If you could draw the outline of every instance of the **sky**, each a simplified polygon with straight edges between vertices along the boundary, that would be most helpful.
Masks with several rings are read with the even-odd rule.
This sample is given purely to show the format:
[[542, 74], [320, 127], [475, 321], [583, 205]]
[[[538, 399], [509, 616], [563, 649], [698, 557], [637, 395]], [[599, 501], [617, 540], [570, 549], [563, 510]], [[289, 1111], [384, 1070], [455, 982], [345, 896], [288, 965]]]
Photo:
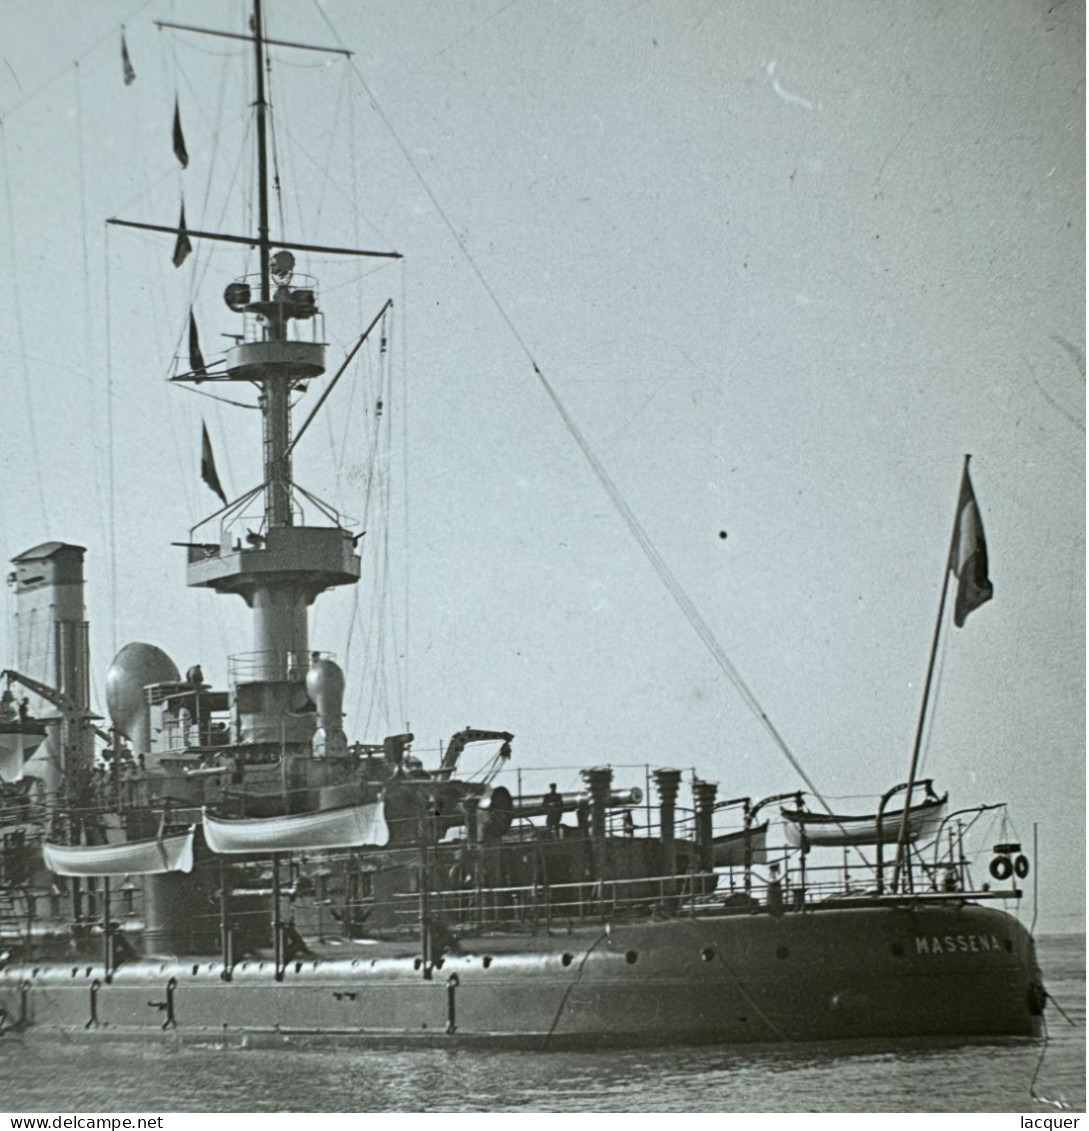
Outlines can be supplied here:
[[[310, 639], [347, 668], [348, 737], [369, 742], [409, 727], [424, 758], [463, 726], [510, 731], [527, 790], [591, 764], [614, 764], [618, 784], [644, 785], [644, 765], [694, 768], [728, 796], [764, 797], [802, 784], [670, 594], [533, 370], [535, 364], [666, 569], [819, 790], [842, 812], [862, 812], [907, 774], [965, 453], [990, 550], [994, 600], [943, 634], [922, 769], [956, 807], [1009, 800], [1012, 825], [976, 828], [989, 842], [1039, 835], [1040, 927], [1081, 931], [1085, 923], [1084, 8], [1074, 2], [677, 0], [271, 1], [268, 36], [354, 50], [353, 58], [275, 50], [270, 81], [279, 182], [272, 230], [300, 241], [401, 251], [403, 262], [300, 256], [299, 268], [318, 278], [331, 371], [387, 298], [395, 300], [386, 356], [367, 346], [297, 449], [296, 480], [361, 521], [365, 581], [316, 605]], [[158, 19], [244, 32], [244, 6], [219, 2], [1, 0], [0, 248], [9, 292], [0, 310], [8, 431], [0, 453], [0, 528], [8, 557], [50, 538], [85, 545], [97, 705], [112, 654], [130, 640], [150, 641], [224, 687], [228, 656], [251, 648], [244, 604], [185, 588], [181, 540], [219, 504], [200, 480], [200, 430], [207, 423], [226, 490], [234, 497], [261, 480], [258, 415], [170, 386], [191, 304], [209, 357], [241, 328], [219, 298], [226, 283], [257, 268], [248, 249], [204, 246], [175, 270], [170, 237], [105, 227], [109, 216], [173, 225], [183, 195], [190, 227], [253, 232], [252, 71], [246, 45], [155, 28]], [[176, 98], [191, 160], [183, 172], [170, 148]], [[13, 600], [8, 592], [0, 652], [13, 654]], [[121, 25], [137, 80], [122, 82]]]

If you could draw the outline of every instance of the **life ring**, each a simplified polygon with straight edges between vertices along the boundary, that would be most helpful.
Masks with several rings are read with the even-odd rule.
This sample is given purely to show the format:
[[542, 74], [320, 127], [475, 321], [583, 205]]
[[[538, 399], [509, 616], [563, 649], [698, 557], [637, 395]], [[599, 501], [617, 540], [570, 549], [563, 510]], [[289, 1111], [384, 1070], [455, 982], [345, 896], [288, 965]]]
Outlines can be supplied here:
[[1013, 873], [1013, 865], [1009, 857], [1005, 855], [994, 856], [989, 866], [989, 871], [991, 875], [995, 880], [1002, 881], [1008, 880]]
[[1014, 873], [1018, 878], [1023, 879], [1027, 877], [1030, 870], [1030, 866], [1028, 858], [1023, 854], [1018, 854], [1013, 863], [1013, 867]]

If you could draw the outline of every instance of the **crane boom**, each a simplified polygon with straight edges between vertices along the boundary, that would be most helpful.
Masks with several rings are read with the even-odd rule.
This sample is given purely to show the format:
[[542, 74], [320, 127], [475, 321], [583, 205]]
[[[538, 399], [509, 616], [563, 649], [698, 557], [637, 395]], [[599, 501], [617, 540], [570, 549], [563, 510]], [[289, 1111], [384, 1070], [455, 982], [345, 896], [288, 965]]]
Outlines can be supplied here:
[[515, 736], [508, 732], [499, 732], [467, 728], [452, 736], [442, 758], [441, 765], [435, 776], [442, 780], [449, 779], [456, 767], [462, 751], [467, 744], [482, 741], [500, 741], [504, 742], [505, 758], [510, 756], [509, 744]]

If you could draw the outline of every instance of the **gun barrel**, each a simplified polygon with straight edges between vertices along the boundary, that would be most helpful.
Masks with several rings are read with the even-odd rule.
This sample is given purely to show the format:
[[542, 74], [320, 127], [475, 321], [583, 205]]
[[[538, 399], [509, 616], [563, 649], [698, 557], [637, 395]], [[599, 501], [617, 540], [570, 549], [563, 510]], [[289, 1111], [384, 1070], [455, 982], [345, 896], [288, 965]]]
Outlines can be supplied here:
[[[550, 808], [544, 804], [544, 797], [539, 798], [522, 796], [514, 799], [514, 816], [525, 818], [546, 815]], [[622, 790], [613, 790], [610, 794], [607, 807], [611, 809], [631, 807], [641, 805], [643, 801], [643, 791], [638, 786]], [[581, 806], [590, 804], [590, 795], [588, 791], [561, 793], [562, 803], [562, 812], [574, 812]]]

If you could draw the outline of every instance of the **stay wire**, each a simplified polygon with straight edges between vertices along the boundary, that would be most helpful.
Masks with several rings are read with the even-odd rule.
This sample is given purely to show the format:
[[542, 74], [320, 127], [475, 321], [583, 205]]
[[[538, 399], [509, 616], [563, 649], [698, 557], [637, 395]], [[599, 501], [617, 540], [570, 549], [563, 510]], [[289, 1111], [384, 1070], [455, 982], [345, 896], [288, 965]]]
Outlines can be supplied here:
[[175, 386], [185, 392], [211, 399], [218, 402], [249, 410], [256, 410], [260, 407], [254, 404], [250, 404], [234, 400], [194, 388], [188, 384], [180, 383], [175, 383]]
[[547, 1051], [548, 1047], [566, 1007], [569, 996], [576, 985], [580, 982], [585, 966], [594, 950], [608, 937], [610, 932], [607, 927], [590, 946], [583, 957], [573, 977], [569, 982], [562, 997], [552, 1022], [543, 1042], [541, 1052]]
[[0, 118], [0, 161], [3, 165], [4, 186], [7, 206], [6, 213], [10, 254], [8, 268], [11, 274], [11, 286], [13, 309], [16, 325], [16, 337], [26, 410], [37, 498], [44, 526], [48, 532], [50, 527], [42, 474], [42, 468], [28, 367], [22, 306], [22, 288], [20, 284], [18, 266], [20, 259], [16, 242], [14, 217], [15, 201], [12, 193], [6, 124]]
[[117, 566], [115, 468], [114, 400], [114, 389], [112, 355], [112, 305], [110, 281], [111, 277], [110, 266], [112, 255], [110, 247], [110, 225], [104, 225], [105, 252], [103, 260], [105, 313], [105, 350], [107, 434], [107, 474], [109, 553], [109, 583], [111, 642], [111, 655], [117, 655], [118, 623], [117, 593], [118, 589]]
[[[1060, 1110], [1068, 1110], [1071, 1105], [1062, 1097], [1055, 1099], [1039, 1094], [1036, 1089], [1037, 1082], [1050, 1046], [1050, 1034], [1046, 1014], [1041, 1016], [1041, 1020], [1044, 1037], [1030, 1083], [1029, 1091], [1030, 1097], [1034, 1102], [1054, 1107]], [[1055, 1001], [1049, 996], [1049, 1000]]]
[[404, 559], [404, 623], [402, 672], [403, 688], [402, 697], [407, 712], [411, 703], [410, 622], [411, 592], [410, 491], [408, 428], [409, 396], [409, 379], [407, 337], [407, 318], [408, 314], [406, 268], [407, 258], [401, 261], [401, 316], [398, 323], [400, 329], [401, 349], [399, 356], [401, 373], [401, 398], [402, 484], [402, 508]]
[[[79, 63], [77, 59], [73, 66], [73, 76], [76, 99], [76, 124], [79, 185], [81, 242], [84, 309], [83, 313], [84, 321], [83, 333], [85, 378], [89, 397], [88, 419], [94, 423], [96, 404], [96, 385], [91, 376], [93, 370], [91, 329], [94, 324], [91, 297], [92, 292], [88, 238], [87, 196], [83, 122], [83, 105]], [[93, 487], [97, 505], [96, 509], [100, 536], [104, 547], [108, 544], [108, 531], [104, 518], [106, 511], [104, 503], [99, 460], [96, 452], [93, 468]]]
[[[790, 765], [828, 813], [832, 810], [721, 646], [714, 634], [651, 541], [645, 530], [600, 462], [592, 452], [587, 441], [536, 362], [529, 347], [480, 269], [410, 152], [379, 103], [353, 56], [349, 61], [372, 105], [486, 294], [534, 370], [535, 375], [624, 522], [679, 608], [745, 704], [765, 728]], [[318, 0], [314, 0], [315, 6], [339, 44], [343, 46], [341, 38]]]
[[947, 659], [950, 633], [946, 632], [942, 634], [937, 667], [932, 688], [931, 700], [926, 723], [926, 730], [919, 765], [920, 775], [924, 769], [931, 750], [931, 744], [934, 732], [935, 722], [938, 716], [938, 704], [940, 691], [942, 687], [945, 664]]
[[134, 18], [150, 5], [153, 0], [142, 0], [142, 2], [125, 15], [119, 25], [111, 25], [110, 29], [96, 40], [73, 61], [65, 66], [6, 110], [0, 111], [0, 122], [11, 117], [33, 101], [52, 85], [66, 75], [71, 68], [77, 65], [109, 40], [113, 40], [119, 31], [123, 36], [125, 24]]

